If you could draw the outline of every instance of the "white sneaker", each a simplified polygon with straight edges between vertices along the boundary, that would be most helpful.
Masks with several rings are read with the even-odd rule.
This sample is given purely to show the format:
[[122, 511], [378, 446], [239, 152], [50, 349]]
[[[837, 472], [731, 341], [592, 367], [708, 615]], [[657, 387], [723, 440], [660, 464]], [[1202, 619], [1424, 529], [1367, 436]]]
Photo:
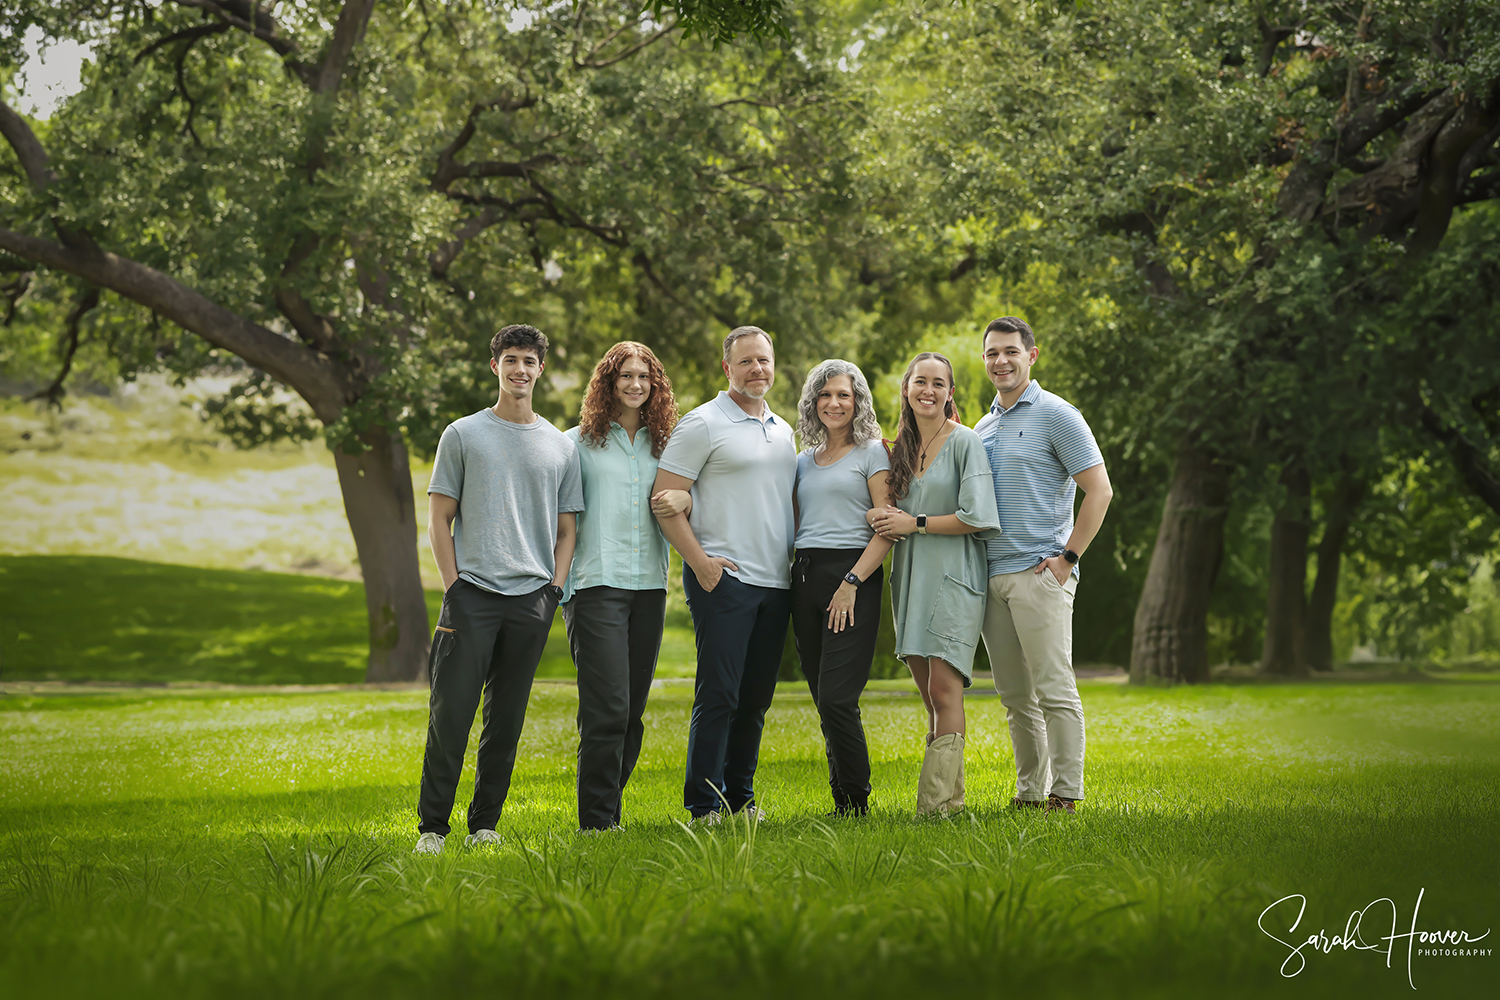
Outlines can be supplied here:
[[421, 833], [412, 853], [431, 855], [437, 855], [442, 852], [445, 836], [432, 832]]
[[467, 836], [465, 840], [465, 846], [470, 848], [502, 844], [502, 839], [494, 829], [481, 829]]
[[690, 819], [688, 825], [692, 827], [703, 828], [707, 828], [716, 826], [722, 823], [725, 818], [725, 813], [716, 810]]
[[761, 822], [769, 820], [769, 811], [753, 803], [744, 808], [742, 811], [747, 818], [753, 822]]

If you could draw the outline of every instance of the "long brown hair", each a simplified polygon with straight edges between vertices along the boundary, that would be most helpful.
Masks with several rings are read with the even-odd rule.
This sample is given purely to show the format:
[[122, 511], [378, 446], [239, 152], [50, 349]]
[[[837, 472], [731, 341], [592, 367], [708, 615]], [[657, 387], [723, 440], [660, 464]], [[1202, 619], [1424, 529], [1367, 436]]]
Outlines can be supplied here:
[[659, 458], [677, 420], [677, 406], [669, 378], [660, 362], [649, 347], [637, 342], [625, 341], [613, 345], [596, 365], [582, 404], [580, 418], [580, 439], [593, 447], [602, 448], [607, 444], [610, 424], [618, 419], [623, 408], [615, 384], [624, 363], [634, 356], [647, 365], [652, 387], [648, 398], [641, 408], [642, 423], [650, 435], [652, 456]]
[[950, 396], [945, 404], [944, 415], [948, 420], [957, 419], [956, 402], [952, 394], [954, 379], [953, 365], [946, 356], [935, 352], [922, 352], [913, 358], [902, 378], [900, 394], [900, 413], [897, 432], [890, 459], [890, 494], [893, 501], [903, 499], [914, 476], [920, 437], [915, 420], [915, 416], [907, 397], [908, 386], [916, 364], [925, 360], [934, 359], [942, 362], [948, 369]]

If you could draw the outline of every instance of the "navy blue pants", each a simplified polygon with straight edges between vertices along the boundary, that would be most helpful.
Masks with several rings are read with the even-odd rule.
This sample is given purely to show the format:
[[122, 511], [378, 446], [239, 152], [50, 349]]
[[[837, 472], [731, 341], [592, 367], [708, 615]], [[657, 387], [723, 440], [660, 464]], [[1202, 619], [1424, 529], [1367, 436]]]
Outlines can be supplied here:
[[753, 784], [765, 714], [772, 701], [792, 605], [789, 590], [746, 585], [725, 571], [712, 592], [704, 592], [691, 568], [684, 566], [684, 588], [694, 623], [697, 654], [695, 697], [690, 722], [684, 803], [694, 818], [726, 807], [736, 812], [755, 802]]

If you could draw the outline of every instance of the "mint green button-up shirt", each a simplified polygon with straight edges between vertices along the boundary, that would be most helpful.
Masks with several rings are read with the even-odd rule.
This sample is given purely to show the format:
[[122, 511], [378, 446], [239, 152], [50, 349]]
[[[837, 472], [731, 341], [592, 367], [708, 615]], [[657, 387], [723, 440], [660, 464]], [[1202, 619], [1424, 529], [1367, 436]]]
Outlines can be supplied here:
[[612, 423], [606, 446], [601, 449], [582, 439], [578, 426], [565, 433], [576, 445], [581, 466], [585, 509], [578, 515], [576, 547], [563, 601], [570, 600], [576, 591], [597, 586], [608, 586], [626, 590], [667, 589], [668, 546], [650, 509], [651, 492], [659, 462], [652, 454], [650, 430], [641, 426], [633, 440], [618, 424]]

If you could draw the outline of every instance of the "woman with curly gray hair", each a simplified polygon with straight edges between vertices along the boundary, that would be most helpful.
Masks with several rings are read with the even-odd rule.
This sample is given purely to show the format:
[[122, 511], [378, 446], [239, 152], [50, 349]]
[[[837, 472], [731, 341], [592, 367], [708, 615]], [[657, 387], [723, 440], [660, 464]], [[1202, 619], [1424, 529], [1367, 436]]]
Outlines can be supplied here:
[[794, 499], [797, 523], [791, 586], [793, 628], [797, 651], [822, 723], [835, 816], [865, 816], [870, 794], [870, 762], [858, 702], [869, 678], [879, 626], [883, 578], [882, 563], [893, 542], [876, 535], [866, 522], [866, 511], [889, 504], [888, 459], [866, 379], [855, 364], [835, 359], [822, 362], [807, 375], [799, 407], [799, 432], [805, 449], [799, 454]]

